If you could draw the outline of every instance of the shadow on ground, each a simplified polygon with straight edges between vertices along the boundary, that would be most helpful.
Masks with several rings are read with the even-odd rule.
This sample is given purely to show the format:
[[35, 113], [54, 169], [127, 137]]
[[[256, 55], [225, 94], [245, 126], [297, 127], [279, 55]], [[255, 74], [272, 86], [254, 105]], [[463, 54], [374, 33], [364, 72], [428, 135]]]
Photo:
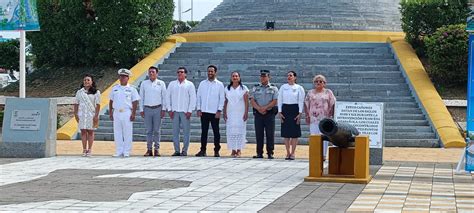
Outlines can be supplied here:
[[[34, 180], [0, 186], [0, 205], [17, 204], [21, 203], [36, 202], [71, 199], [95, 202], [105, 202], [121, 200], [126, 200], [134, 193], [139, 192], [188, 187], [191, 183], [190, 181], [170, 180], [139, 178], [124, 178], [120, 177], [106, 178], [97, 178], [97, 176], [137, 172], [137, 170], [91, 170], [69, 169], [53, 171], [46, 176]], [[154, 171], [164, 171], [162, 170], [151, 170]]]

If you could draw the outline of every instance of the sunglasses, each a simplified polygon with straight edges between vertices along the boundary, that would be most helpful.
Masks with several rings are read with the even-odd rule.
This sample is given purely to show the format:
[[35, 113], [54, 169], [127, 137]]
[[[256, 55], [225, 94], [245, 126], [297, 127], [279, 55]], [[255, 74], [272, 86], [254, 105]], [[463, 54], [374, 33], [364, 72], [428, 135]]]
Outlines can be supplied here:
[[315, 83], [325, 83], [325, 82], [320, 80], [316, 80], [316, 81], [313, 82]]
[[177, 73], [186, 73], [183, 71], [177, 71]]

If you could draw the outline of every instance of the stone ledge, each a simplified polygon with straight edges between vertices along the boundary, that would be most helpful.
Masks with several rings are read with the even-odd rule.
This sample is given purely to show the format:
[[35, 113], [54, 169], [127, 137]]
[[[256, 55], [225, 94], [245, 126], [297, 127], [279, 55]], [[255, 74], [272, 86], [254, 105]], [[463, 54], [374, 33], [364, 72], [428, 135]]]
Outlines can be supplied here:
[[[70, 105], [75, 103], [75, 97], [54, 97], [51, 99], [56, 99], [58, 105]], [[0, 96], [0, 105], [5, 105], [6, 98], [17, 98], [14, 96]]]
[[467, 107], [467, 100], [443, 100], [444, 104], [448, 107]]

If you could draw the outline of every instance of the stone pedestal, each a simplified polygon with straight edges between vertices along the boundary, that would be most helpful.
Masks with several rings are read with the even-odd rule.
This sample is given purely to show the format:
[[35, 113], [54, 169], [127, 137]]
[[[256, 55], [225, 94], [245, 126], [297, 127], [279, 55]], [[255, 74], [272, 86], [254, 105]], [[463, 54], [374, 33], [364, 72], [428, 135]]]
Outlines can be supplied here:
[[0, 157], [36, 158], [41, 157], [50, 157], [56, 155], [56, 137], [57, 115], [57, 107], [56, 100], [52, 99], [32, 98], [8, 98], [6, 101], [3, 120], [2, 137], [0, 144]]

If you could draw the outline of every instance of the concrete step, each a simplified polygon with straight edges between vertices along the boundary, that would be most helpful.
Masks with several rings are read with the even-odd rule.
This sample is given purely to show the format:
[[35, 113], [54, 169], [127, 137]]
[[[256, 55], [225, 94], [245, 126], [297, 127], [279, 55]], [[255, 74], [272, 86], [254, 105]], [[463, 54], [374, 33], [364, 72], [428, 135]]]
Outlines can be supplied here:
[[427, 125], [428, 126], [385, 126], [385, 128], [384, 128], [387, 132], [396, 133], [400, 132], [401, 133], [421, 133], [426, 132], [433, 133], [433, 131], [431, 127]]
[[[333, 77], [327, 86], [335, 86], [332, 84], [337, 84], [341, 83], [343, 84], [347, 83], [352, 84], [388, 84], [392, 83], [405, 84], [405, 80], [402, 78], [373, 78], [343, 77]], [[245, 85], [249, 86], [257, 84], [259, 77], [253, 76], [246, 76], [245, 74], [241, 74], [241, 82]], [[302, 76], [304, 77], [298, 77], [298, 85], [303, 83], [308, 84], [312, 84], [312, 77], [308, 77]], [[272, 82], [277, 82], [281, 84], [287, 82], [287, 78], [278, 76], [271, 78]], [[172, 81], [177, 79], [175, 76], [160, 76], [160, 80], [162, 80], [167, 84]], [[228, 85], [230, 81], [230, 74], [229, 76], [219, 75], [219, 80], [223, 81], [224, 85]], [[190, 79], [196, 86], [200, 81], [196, 79]]]
[[388, 147], [421, 147], [432, 148], [436, 148], [440, 147], [440, 143], [438, 139], [386, 139], [385, 142], [385, 146]]
[[221, 64], [256, 64], [285, 65], [304, 64], [308, 66], [313, 65], [395, 65], [397, 64], [396, 60], [392, 59], [373, 59], [369, 60], [365, 59], [352, 59], [322, 58], [318, 58], [310, 59], [306, 58], [290, 59], [281, 58], [273, 59], [243, 58], [228, 59], [208, 58], [210, 59], [202, 58], [168, 58], [165, 63], [174, 64], [181, 64], [185, 65], [192, 64], [198, 65]]
[[199, 59], [203, 58], [218, 59], [236, 59], [247, 58], [264, 59], [271, 58], [304, 59], [326, 58], [333, 59], [345, 59], [349, 58], [356, 59], [394, 59], [393, 54], [389, 53], [382, 54], [364, 53], [315, 53], [311, 52], [303, 54], [289, 52], [255, 52], [250, 50], [247, 52], [213, 52], [209, 53], [187, 52], [178, 52], [170, 54], [170, 58], [190, 58]]
[[360, 42], [355, 43], [337, 42], [194, 42], [190, 43], [183, 43], [178, 50], [186, 50], [184, 51], [194, 50], [191, 48], [212, 48], [212, 52], [224, 53], [229, 52], [275, 53], [299, 53], [303, 52], [324, 53], [362, 53], [366, 54], [377, 53], [390, 53], [390, 48], [384, 43]]
[[275, 21], [275, 29], [292, 29], [299, 30], [310, 29], [333, 30], [356, 30], [385, 31], [401, 31], [399, 5], [399, 1], [384, 0], [372, 1], [350, 1], [338, 0], [328, 1], [298, 0], [297, 4], [293, 1], [273, 1], [251, 0], [225, 0], [206, 16], [197, 27], [193, 28], [193, 31], [215, 31], [238, 30], [260, 30], [264, 29], [264, 21]]
[[388, 120], [424, 120], [426, 119], [424, 115], [422, 114], [396, 114], [388, 113], [385, 115], [385, 119]]
[[[386, 113], [385, 116], [385, 121], [395, 125], [397, 124], [393, 123], [397, 121], [404, 122], [402, 121], [413, 122], [426, 121], [424, 115], [420, 114], [390, 114]], [[100, 126], [112, 126], [113, 121], [109, 120], [108, 115], [100, 115]], [[195, 115], [191, 116], [191, 126], [195, 125], [200, 126], [200, 118]], [[141, 117], [136, 117], [133, 125], [141, 125], [145, 120]], [[162, 120], [162, 124], [171, 124], [172, 121], [167, 114]], [[247, 126], [253, 126], [254, 116], [250, 115], [247, 122]], [[275, 122], [278, 127], [280, 123], [280, 119], [276, 118]], [[220, 119], [220, 124], [225, 125], [224, 119]], [[304, 122], [300, 125], [304, 128], [306, 125]]]
[[[418, 147], [435, 148], [440, 147], [439, 140], [437, 139], [385, 139], [385, 147]], [[113, 133], [96, 133], [95, 136], [95, 140], [113, 141]], [[133, 142], [146, 142], [146, 136], [144, 135], [133, 135]], [[200, 135], [191, 135], [190, 140], [194, 143], [199, 143], [200, 139]], [[161, 141], [172, 141], [172, 135], [161, 135]], [[303, 145], [307, 145], [308, 141], [307, 137], [300, 138], [298, 143]], [[208, 140], [208, 147], [213, 147], [213, 137], [209, 135]], [[275, 144], [283, 144], [282, 138], [277, 136], [275, 139]], [[253, 144], [255, 143], [255, 138], [247, 137], [248, 143]], [[226, 137], [221, 135], [221, 143], [226, 143]], [[181, 135], [180, 141], [183, 140]]]
[[[431, 132], [390, 132], [385, 134], [385, 139], [436, 139], [435, 133]], [[96, 132], [97, 134], [108, 133], [113, 133], [113, 127], [102, 127], [97, 129]], [[172, 130], [169, 126], [168, 128], [162, 128], [160, 132], [162, 136], [172, 136]], [[144, 127], [140, 127], [133, 130], [134, 135], [146, 135], [146, 130]], [[201, 131], [200, 127], [195, 127], [195, 126], [191, 128], [191, 135], [201, 135]], [[247, 138], [255, 138], [255, 132], [252, 127], [247, 129]], [[302, 129], [302, 134], [306, 137], [309, 133], [309, 128], [304, 128], [306, 129]], [[221, 136], [225, 136], [226, 132], [224, 126], [221, 126], [220, 131]], [[280, 128], [278, 127], [275, 131], [275, 135], [280, 135]], [[213, 137], [212, 131], [213, 130], [209, 130], [209, 135]], [[385, 131], [387, 132], [388, 130], [386, 127]]]
[[[273, 64], [218, 64], [218, 70], [248, 70], [254, 72], [258, 72], [264, 69], [272, 71], [272, 76], [278, 75], [278, 73], [282, 73], [279, 75], [286, 75], [287, 70], [293, 69], [297, 71], [305, 70], [306, 71], [316, 72], [320, 72], [324, 70], [332, 72], [335, 71], [391, 71], [400, 72], [398, 65], [340, 65], [332, 64], [320, 65], [316, 64], [314, 65], [296, 64], [292, 65], [282, 64], [277, 65]], [[203, 64], [175, 64], [165, 61], [165, 63], [158, 66], [160, 70], [172, 70], [176, 71], [179, 66], [184, 66], [188, 69], [188, 73], [200, 73], [201, 71], [203, 78], [209, 64], [201, 63]]]
[[[410, 90], [390, 49], [386, 44], [350, 43], [263, 42], [258, 43], [233, 42], [229, 43], [183, 43], [181, 47], [159, 66], [160, 72], [158, 77], [168, 85], [170, 81], [175, 80], [177, 67], [184, 65], [188, 68], [188, 80], [193, 81], [196, 87], [207, 77], [207, 65], [215, 62], [218, 66], [218, 79], [228, 84], [231, 72], [236, 70], [240, 72], [243, 83], [250, 88], [259, 82], [259, 69], [269, 69], [272, 73], [271, 82], [279, 87], [286, 82], [286, 71], [291, 70], [296, 70], [298, 74], [298, 83], [308, 90], [313, 88], [312, 77], [317, 74], [324, 74], [328, 79], [328, 86], [334, 93], [338, 101], [377, 102], [385, 102], [385, 126], [384, 133], [387, 146], [418, 146], [427, 147], [438, 146], [438, 140], [430, 124], [423, 113]], [[113, 140], [113, 123], [108, 119], [108, 115], [101, 115], [100, 129], [96, 130], [96, 140]], [[167, 114], [162, 121], [161, 136], [163, 141], [172, 141], [172, 122]], [[141, 117], [137, 117], [134, 123], [134, 141], [145, 141], [145, 126]], [[194, 112], [191, 121], [191, 141], [200, 141], [201, 130], [200, 120]], [[254, 122], [251, 108], [247, 126], [247, 140], [251, 143], [255, 143]], [[303, 135], [299, 143], [306, 143], [309, 132], [309, 125], [301, 124]], [[279, 119], [276, 119], [276, 143], [282, 143], [280, 132], [281, 127]], [[221, 141], [225, 143], [225, 122], [221, 118], [220, 125]], [[209, 134], [209, 142], [211, 143], [213, 135], [210, 129]]]
[[426, 120], [386, 120], [385, 123], [386, 126], [393, 126], [391, 127], [398, 126], [428, 126], [429, 124], [430, 123]]
[[437, 139], [434, 133], [430, 132], [422, 132], [410, 133], [406, 132], [400, 133], [401, 132], [397, 132], [393, 133], [387, 133], [385, 134], [385, 138], [386, 140], [393, 139]]
[[416, 114], [420, 114], [422, 113], [421, 109], [417, 108], [419, 109], [406, 108], [408, 109], [400, 108], [395, 108], [387, 109], [386, 107], [386, 113], [404, 114], [409, 114], [411, 113]]

